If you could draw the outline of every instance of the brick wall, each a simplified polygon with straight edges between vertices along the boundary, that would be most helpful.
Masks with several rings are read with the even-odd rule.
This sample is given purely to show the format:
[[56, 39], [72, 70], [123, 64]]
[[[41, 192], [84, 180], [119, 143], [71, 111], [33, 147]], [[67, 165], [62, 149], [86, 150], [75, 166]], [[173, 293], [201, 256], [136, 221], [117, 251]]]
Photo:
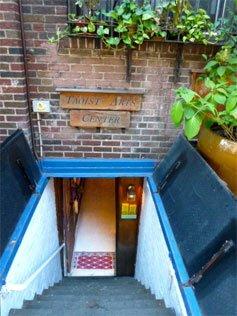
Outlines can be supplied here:
[[[201, 53], [210, 53], [213, 48], [200, 45], [185, 45], [180, 79], [178, 84], [174, 85], [173, 80], [173, 74], [178, 48], [177, 44], [171, 44], [158, 42], [146, 43], [133, 52], [131, 83], [127, 83], [125, 79], [126, 66], [125, 59], [125, 54], [123, 50], [98, 49], [93, 39], [89, 38], [85, 39], [81, 38], [62, 41], [59, 47], [47, 43], [47, 38], [52, 35], [55, 30], [66, 23], [67, 7], [67, 0], [23, 0], [24, 25], [27, 47], [31, 98], [39, 98], [50, 99], [52, 106], [52, 113], [42, 115], [43, 147], [45, 155], [50, 156], [81, 157], [107, 157], [118, 158], [122, 157], [141, 158], [161, 158], [168, 150], [178, 132], [172, 125], [169, 118], [169, 111], [171, 103], [174, 98], [174, 88], [181, 84], [190, 84], [190, 70], [199, 69], [203, 66]], [[69, 122], [69, 112], [59, 107], [59, 94], [55, 91], [55, 87], [80, 87], [93, 88], [97, 87], [130, 88], [145, 88], [147, 92], [144, 97], [141, 111], [132, 113], [130, 128], [125, 130], [71, 128]], [[5, 126], [4, 133], [9, 133], [9, 129], [20, 123], [11, 115], [11, 126]], [[35, 137], [38, 138], [37, 124], [34, 117], [34, 125]], [[11, 59], [17, 56], [6, 55], [7, 60], [15, 64]], [[8, 106], [8, 111], [19, 111]], [[2, 53], [9, 54], [8, 47]], [[20, 100], [16, 100], [17, 107]], [[7, 121], [8, 116], [2, 118]], [[5, 67], [10, 67], [4, 63]]]
[[22, 44], [20, 28], [18, 2], [10, 0], [8, 1], [0, 1], [0, 109], [0, 139], [2, 140], [18, 128], [23, 128], [27, 137], [29, 134], [29, 120], [26, 99], [26, 92], [24, 66], [22, 55]]

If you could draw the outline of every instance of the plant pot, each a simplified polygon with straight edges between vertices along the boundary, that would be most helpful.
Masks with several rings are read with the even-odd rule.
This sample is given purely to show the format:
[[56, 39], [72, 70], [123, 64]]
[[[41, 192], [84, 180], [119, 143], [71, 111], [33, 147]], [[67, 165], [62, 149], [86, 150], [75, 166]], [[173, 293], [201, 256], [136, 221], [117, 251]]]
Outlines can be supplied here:
[[202, 127], [199, 134], [197, 147], [200, 152], [211, 166], [216, 172], [224, 182], [226, 182], [230, 190], [237, 196], [237, 142], [231, 141], [227, 139], [220, 136], [209, 129]]

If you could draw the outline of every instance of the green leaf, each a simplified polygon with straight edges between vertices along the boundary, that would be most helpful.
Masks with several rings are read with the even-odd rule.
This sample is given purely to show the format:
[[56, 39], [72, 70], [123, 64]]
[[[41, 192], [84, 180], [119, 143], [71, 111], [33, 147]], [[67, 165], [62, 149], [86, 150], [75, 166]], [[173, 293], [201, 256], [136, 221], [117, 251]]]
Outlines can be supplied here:
[[122, 25], [124, 24], [119, 24], [115, 29], [115, 31], [119, 33], [126, 32], [127, 30], [126, 26]]
[[215, 88], [215, 84], [208, 76], [204, 81], [205, 86], [209, 89], [211, 89], [211, 90]]
[[106, 40], [106, 43], [110, 45], [111, 46], [116, 46], [120, 43], [120, 39], [117, 37], [110, 37], [110, 38]]
[[217, 69], [217, 73], [221, 78], [223, 76], [226, 70], [226, 67], [224, 66], [219, 66]]
[[226, 96], [225, 96], [221, 94], [218, 94], [218, 93], [213, 96], [213, 97], [216, 102], [220, 104], [224, 104], [226, 101]]
[[202, 122], [202, 117], [198, 115], [196, 115], [189, 119], [186, 119], [185, 121], [184, 132], [186, 136], [189, 140], [193, 138], [198, 135]]
[[161, 37], [164, 37], [168, 34], [164, 31], [161, 31], [160, 34]]
[[117, 14], [118, 16], [122, 16], [124, 12], [124, 8], [121, 6], [119, 6], [117, 10]]
[[215, 90], [217, 90], [217, 91], [227, 96], [228, 96], [228, 92], [223, 88], [219, 88]]
[[178, 95], [185, 100], [186, 103], [188, 103], [192, 101], [192, 100], [196, 94], [194, 91], [185, 87], [182, 87], [177, 90], [177, 95]]
[[91, 21], [88, 25], [88, 31], [91, 33], [95, 32], [96, 28], [94, 23], [92, 22]]
[[184, 109], [184, 115], [186, 119], [190, 119], [191, 117], [195, 115], [196, 112], [195, 111], [193, 108], [188, 107]]
[[88, 29], [85, 25], [84, 27], [81, 28], [81, 30], [83, 33], [87, 33]]
[[146, 39], [150, 39], [150, 37], [145, 33], [143, 33], [143, 38]]
[[117, 12], [113, 11], [111, 11], [109, 12], [104, 14], [105, 16], [110, 17], [115, 20], [117, 20], [118, 16]]
[[226, 110], [229, 112], [233, 110], [237, 103], [237, 98], [235, 96], [231, 96], [227, 99], [226, 106]]
[[141, 16], [143, 13], [143, 12], [142, 8], [138, 8], [138, 10], [137, 8], [135, 13], [137, 16]]
[[128, 37], [123, 38], [123, 42], [128, 45], [131, 45], [132, 43], [131, 38], [127, 36]]
[[216, 107], [215, 104], [212, 103], [207, 101], [203, 101], [205, 102], [202, 102], [202, 105], [205, 112], [208, 112], [209, 111], [215, 115], [216, 111]]
[[178, 101], [174, 103], [171, 110], [171, 117], [172, 121], [175, 125], [179, 125], [181, 123], [183, 116], [184, 111], [182, 103], [179, 101]]
[[148, 20], [152, 18], [153, 18], [153, 14], [148, 12], [146, 13], [145, 13], [142, 15], [142, 19], [143, 21]]
[[236, 108], [230, 112], [230, 115], [234, 117], [236, 121], [234, 122], [234, 126], [237, 126], [237, 108]]
[[204, 69], [208, 71], [209, 70], [214, 66], [218, 64], [218, 62], [214, 60], [212, 60], [208, 62], [204, 68]]
[[122, 16], [124, 20], [129, 20], [131, 17], [131, 13], [126, 13], [128, 14], [123, 14], [123, 16]]
[[104, 28], [104, 26], [99, 26], [99, 28], [97, 30], [97, 34], [101, 37], [105, 36], [103, 35], [108, 35], [109, 33], [109, 28]]
[[229, 61], [230, 64], [237, 64], [237, 57], [232, 57], [234, 58], [230, 58]]

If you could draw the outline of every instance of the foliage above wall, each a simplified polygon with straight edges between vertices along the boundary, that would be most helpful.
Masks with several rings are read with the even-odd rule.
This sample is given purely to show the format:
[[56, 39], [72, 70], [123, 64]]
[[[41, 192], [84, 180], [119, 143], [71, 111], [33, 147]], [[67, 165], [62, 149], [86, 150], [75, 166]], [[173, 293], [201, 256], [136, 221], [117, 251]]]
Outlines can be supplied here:
[[213, 58], [208, 61], [207, 56], [203, 55], [207, 62], [204, 75], [199, 79], [203, 81], [207, 91], [203, 96], [194, 91], [185, 87], [181, 87], [176, 90], [176, 99], [171, 111], [171, 116], [173, 123], [177, 126], [184, 124], [184, 132], [188, 139], [191, 139], [198, 135], [200, 128], [202, 124], [209, 128], [218, 127], [218, 133], [231, 140], [237, 141], [237, 50], [236, 41], [234, 45], [229, 45], [223, 46], [221, 50]]
[[95, 11], [96, 5], [99, 1], [97, 0], [89, 1], [77, 0], [76, 4], [80, 6], [86, 5], [88, 9], [88, 14], [83, 16], [78, 16], [74, 14], [69, 14], [69, 25], [62, 30], [58, 30], [54, 36], [49, 39], [49, 43], [58, 43], [62, 38], [70, 36], [91, 35], [101, 38], [104, 44], [108, 47], [124, 47], [133, 48], [147, 40], [161, 39], [165, 37], [169, 39], [185, 42], [192, 42], [205, 44], [218, 42], [224, 40], [231, 28], [229, 20], [224, 20], [213, 23], [205, 10], [201, 9], [195, 10], [191, 7], [189, 0], [173, 0], [164, 6], [153, 9], [149, 1], [145, 1], [140, 5], [134, 0], [124, 0], [112, 10], [108, 12], [103, 12]]

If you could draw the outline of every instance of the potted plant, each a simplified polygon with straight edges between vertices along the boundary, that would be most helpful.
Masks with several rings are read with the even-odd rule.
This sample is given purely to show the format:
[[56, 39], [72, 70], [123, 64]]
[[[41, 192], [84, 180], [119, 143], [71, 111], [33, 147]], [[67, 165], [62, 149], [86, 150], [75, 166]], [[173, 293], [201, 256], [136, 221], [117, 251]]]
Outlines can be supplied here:
[[201, 77], [208, 92], [204, 95], [200, 95], [196, 92], [185, 87], [181, 87], [176, 90], [176, 99], [171, 109], [171, 119], [176, 126], [184, 125], [184, 133], [189, 140], [198, 137], [197, 147], [210, 164], [228, 185], [234, 194], [237, 194], [237, 51], [236, 45], [231, 46], [223, 46], [213, 59], [209, 60], [204, 69], [206, 73]]

